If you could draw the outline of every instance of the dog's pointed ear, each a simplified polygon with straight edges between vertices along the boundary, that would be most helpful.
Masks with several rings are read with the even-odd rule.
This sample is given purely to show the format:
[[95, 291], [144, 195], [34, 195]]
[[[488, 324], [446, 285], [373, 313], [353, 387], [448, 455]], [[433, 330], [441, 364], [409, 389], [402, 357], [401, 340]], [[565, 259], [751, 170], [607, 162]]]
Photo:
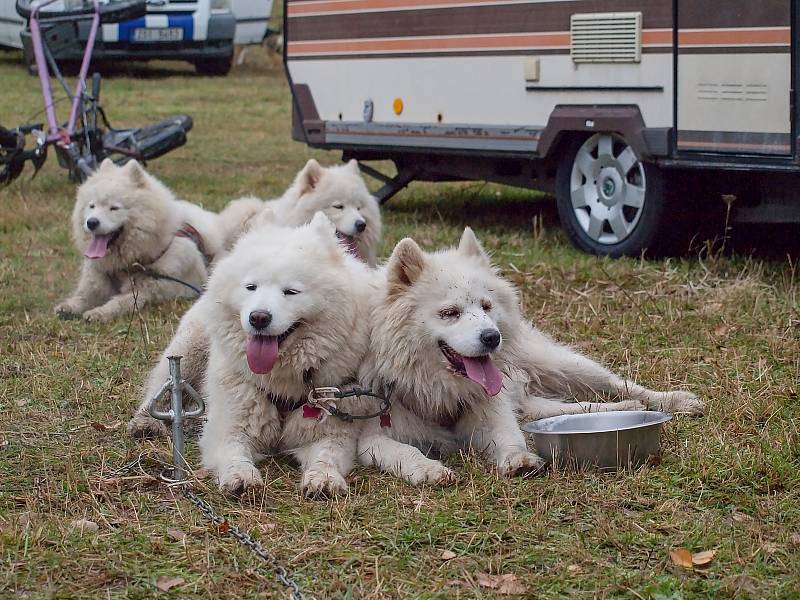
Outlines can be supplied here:
[[105, 158], [101, 163], [98, 168], [98, 172], [107, 172], [112, 171], [117, 169], [116, 164], [109, 158]]
[[324, 173], [324, 169], [316, 160], [312, 158], [306, 164], [298, 175], [299, 195], [302, 196], [314, 190], [317, 186]]
[[360, 168], [357, 160], [356, 159], [352, 159], [347, 162], [346, 167], [348, 169], [354, 173], [355, 174], [360, 174]]
[[473, 231], [470, 227], [466, 227], [459, 242], [458, 252], [466, 256], [477, 258], [486, 264], [491, 264], [491, 259], [478, 240]]
[[405, 238], [398, 243], [394, 249], [387, 265], [389, 292], [390, 297], [402, 294], [404, 290], [414, 285], [424, 271], [426, 264], [426, 259], [424, 253], [413, 239]]
[[137, 161], [131, 160], [122, 167], [123, 172], [136, 187], [145, 187], [147, 181], [145, 171]]

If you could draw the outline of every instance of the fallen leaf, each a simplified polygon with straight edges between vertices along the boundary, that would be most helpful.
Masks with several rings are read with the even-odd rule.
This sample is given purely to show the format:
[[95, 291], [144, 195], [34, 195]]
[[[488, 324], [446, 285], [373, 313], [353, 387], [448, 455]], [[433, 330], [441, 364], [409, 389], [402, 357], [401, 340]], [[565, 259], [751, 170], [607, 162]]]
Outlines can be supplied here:
[[451, 560], [457, 556], [456, 553], [453, 552], [449, 550], [443, 550], [440, 556], [441, 560], [442, 560], [446, 561]]
[[213, 523], [209, 526], [212, 530], [216, 530], [219, 533], [224, 535], [228, 533], [230, 529], [230, 523], [226, 520], [221, 523], [217, 524]]
[[483, 587], [497, 590], [500, 595], [519, 595], [526, 593], [526, 587], [519, 581], [515, 575], [511, 574], [494, 575], [483, 573], [478, 573], [476, 577], [477, 582]]
[[167, 534], [176, 541], [180, 541], [186, 538], [186, 534], [182, 531], [174, 528], [167, 529]]
[[159, 576], [156, 581], [156, 586], [160, 591], [167, 592], [172, 588], [181, 585], [185, 582], [184, 578], [180, 577], [175, 577]]
[[753, 519], [751, 516], [741, 512], [735, 511], [732, 513], [732, 517], [735, 521], [740, 522], [744, 522], [749, 521]]
[[691, 561], [694, 566], [704, 566], [709, 564], [713, 559], [716, 553], [716, 550], [708, 550], [693, 554], [691, 557]]
[[580, 572], [581, 568], [580, 566], [575, 564], [572, 564], [567, 567], [567, 571], [572, 574], [576, 574], [576, 573]]
[[790, 542], [791, 544], [796, 546], [800, 546], [800, 533], [793, 533], [790, 537]]
[[715, 328], [713, 333], [717, 337], [721, 337], [726, 335], [730, 332], [731, 328], [730, 326], [723, 323], [719, 325]]
[[122, 423], [122, 421], [117, 421], [110, 424], [106, 424], [95, 421], [90, 423], [91, 427], [98, 431], [112, 431], [118, 429]]
[[19, 399], [15, 400], [16, 407], [22, 407], [27, 405], [28, 404], [28, 400], [26, 399]]
[[673, 563], [678, 566], [689, 569], [693, 569], [692, 554], [688, 549], [684, 548], [678, 548], [670, 552], [670, 557]]
[[95, 522], [85, 519], [79, 519], [72, 522], [71, 525], [73, 528], [78, 529], [83, 533], [84, 531], [93, 532], [97, 532], [99, 529], [99, 525]]

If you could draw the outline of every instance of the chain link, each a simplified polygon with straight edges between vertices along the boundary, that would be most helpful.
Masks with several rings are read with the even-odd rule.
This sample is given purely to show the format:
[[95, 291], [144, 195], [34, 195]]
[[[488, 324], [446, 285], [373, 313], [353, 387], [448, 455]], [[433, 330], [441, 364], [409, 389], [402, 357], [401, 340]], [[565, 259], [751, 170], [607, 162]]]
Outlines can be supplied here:
[[260, 543], [231, 523], [227, 519], [216, 514], [211, 506], [189, 489], [183, 489], [184, 496], [202, 512], [205, 517], [215, 525], [220, 526], [226, 524], [225, 531], [247, 548], [256, 556], [265, 562], [274, 573], [279, 582], [289, 589], [293, 600], [307, 600], [304, 595], [285, 567], [278, 562], [277, 558], [268, 552]]

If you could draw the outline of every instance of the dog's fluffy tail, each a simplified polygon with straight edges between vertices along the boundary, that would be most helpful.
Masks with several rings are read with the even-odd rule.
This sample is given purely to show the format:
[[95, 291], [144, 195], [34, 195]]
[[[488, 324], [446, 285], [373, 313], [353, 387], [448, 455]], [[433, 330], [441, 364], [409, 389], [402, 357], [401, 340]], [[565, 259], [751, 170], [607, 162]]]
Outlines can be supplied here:
[[261, 212], [266, 204], [259, 198], [248, 196], [229, 202], [219, 215], [224, 236], [224, 240], [225, 248], [229, 250], [240, 236], [244, 233], [249, 230], [250, 223], [254, 216]]

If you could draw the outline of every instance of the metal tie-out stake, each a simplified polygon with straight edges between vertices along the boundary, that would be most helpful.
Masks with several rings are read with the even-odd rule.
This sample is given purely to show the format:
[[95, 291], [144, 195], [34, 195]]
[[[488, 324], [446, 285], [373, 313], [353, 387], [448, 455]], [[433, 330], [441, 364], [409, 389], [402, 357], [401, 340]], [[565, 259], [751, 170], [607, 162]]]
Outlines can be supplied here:
[[[150, 415], [156, 419], [171, 423], [172, 429], [173, 459], [173, 469], [169, 479], [173, 482], [181, 482], [187, 479], [187, 465], [184, 454], [184, 439], [183, 424], [184, 418], [200, 416], [204, 412], [205, 406], [200, 394], [187, 382], [181, 378], [180, 363], [182, 356], [171, 356], [167, 358], [169, 365], [169, 378], [150, 401], [148, 408]], [[157, 408], [158, 403], [169, 391], [171, 399], [171, 406], [169, 411], [162, 411]], [[189, 395], [196, 405], [194, 409], [184, 412], [183, 397], [184, 391]]]

